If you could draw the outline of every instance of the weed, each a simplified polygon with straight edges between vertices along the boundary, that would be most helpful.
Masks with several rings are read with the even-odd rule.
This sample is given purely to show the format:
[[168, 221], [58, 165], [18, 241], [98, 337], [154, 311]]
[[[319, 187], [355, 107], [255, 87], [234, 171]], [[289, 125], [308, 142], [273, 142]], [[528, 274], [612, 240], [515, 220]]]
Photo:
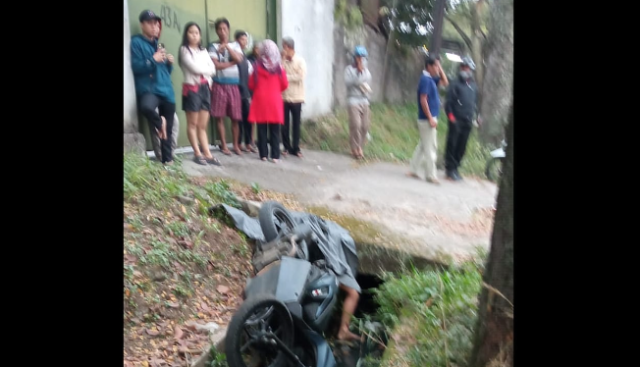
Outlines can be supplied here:
[[237, 208], [241, 208], [240, 203], [235, 195], [230, 190], [229, 183], [223, 180], [211, 183], [208, 183], [205, 187], [208, 193], [212, 194], [213, 196], [221, 199], [220, 201], [228, 205]]
[[[410, 335], [413, 340], [403, 344], [408, 353], [385, 355], [386, 361], [401, 360], [417, 366], [438, 366], [465, 365], [473, 344], [473, 334], [477, 318], [477, 297], [481, 288], [482, 276], [476, 264], [479, 261], [471, 261], [460, 266], [445, 270], [412, 271], [398, 276], [387, 276], [387, 281], [375, 291], [377, 301], [380, 306], [376, 316], [388, 327], [394, 326], [403, 330], [403, 334]], [[424, 353], [425, 349], [431, 352]]]
[[241, 243], [234, 245], [233, 246], [233, 251], [243, 257], [247, 257], [249, 253], [249, 248], [246, 243], [247, 242], [241, 242]]
[[211, 346], [210, 353], [211, 362], [209, 363], [209, 367], [228, 367], [228, 365], [226, 359], [226, 355], [217, 351], [215, 347], [216, 346]]
[[169, 234], [172, 234], [173, 236], [182, 237], [188, 237], [189, 235], [189, 229], [187, 224], [183, 222], [178, 221], [174, 221], [167, 224], [165, 228]]
[[261, 190], [259, 184], [255, 182], [254, 181], [251, 185], [251, 188], [254, 194], [259, 194], [260, 190]]
[[170, 250], [170, 245], [166, 243], [155, 240], [151, 241], [152, 249], [142, 256], [140, 258], [140, 262], [144, 265], [157, 265], [161, 266], [165, 268], [169, 268], [172, 258], [174, 258], [174, 254]]
[[129, 218], [128, 218], [127, 222], [136, 230], [140, 230], [144, 227], [144, 223], [140, 217], [141, 216], [136, 215]]
[[192, 294], [191, 290], [187, 289], [187, 288], [180, 284], [179, 284], [177, 285], [176, 285], [173, 291], [176, 296], [186, 298], [191, 296]]

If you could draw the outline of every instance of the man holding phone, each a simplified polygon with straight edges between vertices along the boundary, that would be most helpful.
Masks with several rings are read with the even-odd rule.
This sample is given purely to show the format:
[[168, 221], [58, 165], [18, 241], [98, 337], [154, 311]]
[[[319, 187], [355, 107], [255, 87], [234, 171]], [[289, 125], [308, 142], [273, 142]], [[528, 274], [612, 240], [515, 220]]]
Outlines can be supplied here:
[[173, 163], [172, 145], [173, 125], [175, 110], [175, 99], [173, 87], [170, 76], [173, 69], [174, 56], [166, 52], [162, 44], [158, 42], [162, 27], [161, 18], [148, 9], [141, 13], [139, 17], [142, 34], [132, 36], [131, 44], [131, 62], [139, 108], [149, 123], [152, 137], [155, 132], [160, 140], [161, 157], [158, 157], [163, 164], [169, 165]]

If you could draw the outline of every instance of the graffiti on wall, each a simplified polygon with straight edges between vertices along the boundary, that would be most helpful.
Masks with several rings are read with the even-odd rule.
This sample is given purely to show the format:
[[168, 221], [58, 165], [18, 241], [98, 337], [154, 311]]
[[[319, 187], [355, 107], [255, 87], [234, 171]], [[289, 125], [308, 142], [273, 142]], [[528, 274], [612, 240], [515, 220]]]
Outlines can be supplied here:
[[178, 34], [181, 34], [182, 30], [177, 14], [170, 6], [166, 5], [161, 5], [160, 17], [162, 18], [163, 28], [165, 27], [177, 30]]

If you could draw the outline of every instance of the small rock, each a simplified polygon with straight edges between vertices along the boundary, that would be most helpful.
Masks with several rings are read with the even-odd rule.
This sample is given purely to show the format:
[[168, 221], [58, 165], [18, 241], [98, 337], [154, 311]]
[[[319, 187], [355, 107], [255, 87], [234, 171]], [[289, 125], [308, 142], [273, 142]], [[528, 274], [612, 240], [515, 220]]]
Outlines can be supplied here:
[[228, 287], [224, 285], [218, 285], [216, 289], [219, 293], [223, 294], [223, 295], [229, 292], [229, 287]]
[[261, 207], [261, 203], [259, 202], [248, 200], [241, 200], [240, 203], [241, 203], [241, 207], [244, 212], [251, 217], [257, 217], [260, 209]]
[[175, 326], [174, 331], [174, 339], [179, 340], [183, 335], [184, 334], [179, 326]]
[[194, 198], [189, 197], [181, 195], [178, 195], [177, 198], [178, 201], [186, 205], [190, 205], [194, 203]]
[[165, 273], [161, 272], [158, 272], [154, 274], [153, 279], [155, 281], [161, 282], [167, 279], [167, 275]]
[[177, 241], [179, 242], [177, 243], [186, 249], [192, 249], [193, 247], [193, 242], [185, 240], [180, 240], [182, 241]]
[[193, 331], [204, 332], [213, 333], [221, 327], [218, 324], [214, 322], [210, 322], [206, 324], [200, 324], [194, 321], [192, 321], [188, 323], [187, 322], [186, 326]]

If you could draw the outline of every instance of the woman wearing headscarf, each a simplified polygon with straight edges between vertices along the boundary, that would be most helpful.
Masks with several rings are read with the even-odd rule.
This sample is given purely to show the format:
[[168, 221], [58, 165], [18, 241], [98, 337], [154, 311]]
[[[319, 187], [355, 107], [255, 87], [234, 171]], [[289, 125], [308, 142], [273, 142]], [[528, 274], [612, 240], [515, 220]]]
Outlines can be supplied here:
[[281, 54], [276, 44], [270, 40], [264, 40], [259, 46], [257, 59], [254, 68], [253, 74], [249, 77], [248, 86], [253, 93], [248, 120], [257, 124], [258, 138], [258, 148], [261, 160], [266, 161], [269, 155], [268, 142], [271, 148], [271, 161], [276, 164], [280, 158], [280, 128], [284, 123], [284, 107], [281, 93], [289, 86], [285, 71], [281, 65]]

